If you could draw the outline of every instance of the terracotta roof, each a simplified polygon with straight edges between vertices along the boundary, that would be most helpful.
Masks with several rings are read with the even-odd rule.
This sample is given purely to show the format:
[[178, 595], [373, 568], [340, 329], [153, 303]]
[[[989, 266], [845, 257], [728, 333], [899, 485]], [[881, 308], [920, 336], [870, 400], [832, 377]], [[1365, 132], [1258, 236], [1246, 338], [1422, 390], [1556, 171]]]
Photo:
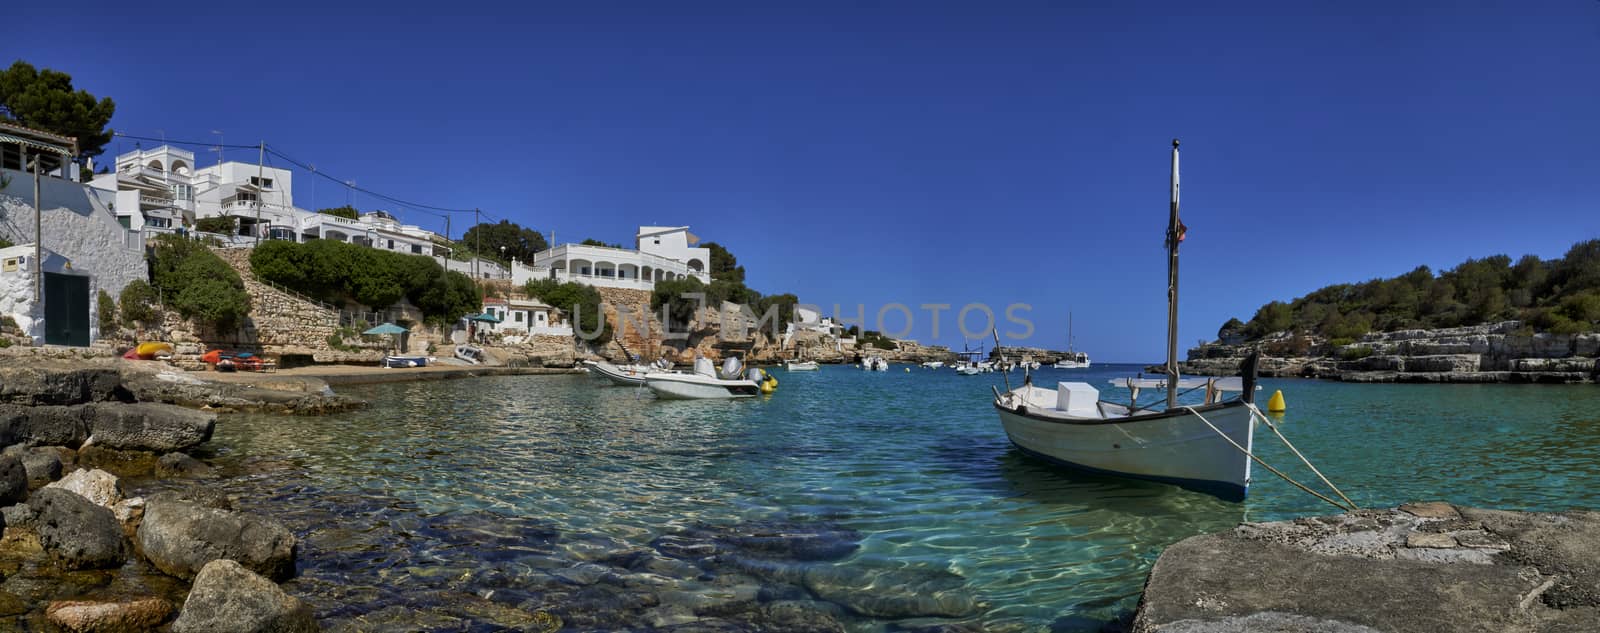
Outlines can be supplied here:
[[77, 141], [75, 137], [61, 135], [19, 125], [13, 122], [5, 121], [0, 121], [0, 131], [8, 131], [12, 133], [32, 136], [39, 140], [46, 140], [70, 147], [75, 150]]

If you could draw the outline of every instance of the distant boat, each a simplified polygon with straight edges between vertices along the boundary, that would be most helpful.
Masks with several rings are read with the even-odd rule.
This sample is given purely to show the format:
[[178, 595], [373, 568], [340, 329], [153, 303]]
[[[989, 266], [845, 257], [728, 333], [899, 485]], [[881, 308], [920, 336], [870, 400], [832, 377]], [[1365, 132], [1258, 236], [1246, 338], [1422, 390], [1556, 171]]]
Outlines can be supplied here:
[[708, 358], [696, 358], [693, 373], [651, 373], [645, 375], [645, 386], [662, 399], [720, 399], [753, 397], [776, 389], [776, 381], [759, 369], [751, 368], [748, 374], [741, 373], [742, 363], [735, 357], [728, 358], [721, 374], [715, 371], [714, 366]]
[[1072, 328], [1072, 315], [1069, 311], [1069, 337], [1067, 355], [1066, 357], [1057, 361], [1053, 366], [1058, 369], [1069, 369], [1090, 368], [1090, 363], [1089, 357], [1086, 353], [1074, 351], [1074, 342]]
[[796, 347], [796, 359], [785, 361], [784, 366], [786, 370], [791, 372], [802, 371], [818, 371], [820, 368], [818, 362], [814, 360], [802, 360], [801, 355], [800, 348]]
[[[1243, 499], [1250, 483], [1250, 458], [1240, 449], [1252, 447], [1255, 417], [1252, 405], [1255, 386], [1255, 357], [1245, 360], [1245, 378], [1180, 381], [1177, 374], [1177, 316], [1178, 246], [1184, 231], [1178, 217], [1178, 149], [1173, 141], [1171, 206], [1167, 236], [1169, 272], [1167, 376], [1161, 379], [1124, 379], [1132, 395], [1127, 405], [1102, 401], [1096, 389], [1084, 382], [1060, 382], [1055, 390], [1032, 385], [1030, 380], [1013, 390], [995, 396], [993, 403], [1002, 426], [1013, 444], [1029, 455], [1079, 470], [1166, 482], [1209, 492], [1228, 499]], [[1158, 388], [1166, 390], [1165, 408], [1159, 410], [1137, 404], [1140, 388]], [[1177, 405], [1178, 389], [1206, 387], [1204, 403], [1192, 406]], [[1224, 392], [1242, 391], [1238, 398], [1223, 400]]]

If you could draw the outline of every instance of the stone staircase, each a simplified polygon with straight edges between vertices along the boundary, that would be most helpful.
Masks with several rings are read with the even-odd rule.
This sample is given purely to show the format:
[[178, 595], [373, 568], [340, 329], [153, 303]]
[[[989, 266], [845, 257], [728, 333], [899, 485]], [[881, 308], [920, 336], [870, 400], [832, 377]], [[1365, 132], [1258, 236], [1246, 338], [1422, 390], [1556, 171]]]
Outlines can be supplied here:
[[308, 354], [319, 357], [349, 354], [329, 348], [327, 339], [338, 331], [339, 311], [332, 306], [257, 278], [250, 267], [249, 258], [253, 248], [212, 248], [214, 252], [238, 272], [252, 301], [250, 322], [245, 328], [252, 333], [264, 352], [283, 354]]

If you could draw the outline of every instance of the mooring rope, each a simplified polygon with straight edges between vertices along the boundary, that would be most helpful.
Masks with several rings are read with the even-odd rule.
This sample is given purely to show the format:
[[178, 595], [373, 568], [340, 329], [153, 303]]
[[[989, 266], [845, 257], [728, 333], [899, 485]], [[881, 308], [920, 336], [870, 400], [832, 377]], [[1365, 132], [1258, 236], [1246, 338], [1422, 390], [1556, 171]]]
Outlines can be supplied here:
[[1358, 508], [1352, 507], [1347, 507], [1339, 502], [1304, 485], [1275, 468], [1254, 454], [1248, 449], [1240, 445], [1225, 433], [1213, 424], [1191, 406], [1182, 406], [1178, 408], [1188, 411], [1199, 419], [1231, 445], [1252, 460], [1289, 483], [1314, 496], [1344, 511], [1350, 511]]
[[1254, 415], [1259, 416], [1262, 420], [1287, 447], [1326, 485], [1352, 508], [1359, 509], [1358, 505], [1351, 500], [1299, 451], [1280, 431], [1275, 424], [1252, 403], [1246, 401], [1246, 405]]

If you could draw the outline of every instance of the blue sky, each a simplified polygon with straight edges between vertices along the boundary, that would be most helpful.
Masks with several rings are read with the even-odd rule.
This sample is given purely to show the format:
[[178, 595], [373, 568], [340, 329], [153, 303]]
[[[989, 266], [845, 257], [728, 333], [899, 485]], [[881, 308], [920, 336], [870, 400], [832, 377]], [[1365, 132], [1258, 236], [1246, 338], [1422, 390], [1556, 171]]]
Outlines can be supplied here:
[[[1213, 336], [1221, 321], [1330, 283], [1360, 280], [1497, 253], [1559, 256], [1574, 242], [1600, 235], [1600, 80], [1600, 1], [1556, 0], [1548, 2], [1394, 3], [927, 3], [544, 3], [428, 5], [301, 3], [75, 3], [13, 7], [0, 56], [70, 72], [78, 86], [118, 101], [113, 127], [129, 134], [210, 141], [219, 128], [229, 144], [265, 141], [324, 171], [393, 196], [446, 207], [478, 207], [560, 238], [628, 242], [639, 224], [685, 224], [736, 253], [758, 291], [789, 292], [827, 308], [866, 304], [869, 322], [884, 303], [900, 302], [918, 311], [912, 336], [927, 342], [931, 323], [921, 303], [946, 303], [938, 342], [962, 347], [950, 313], [967, 303], [1030, 303], [1035, 345], [1063, 345], [1068, 311], [1074, 312], [1078, 346], [1103, 361], [1157, 361], [1164, 355], [1164, 232], [1170, 138], [1184, 140], [1184, 218], [1191, 230], [1183, 248], [1182, 343]], [[356, 195], [355, 202], [442, 229], [440, 220]], [[325, 181], [317, 186], [318, 206], [343, 205], [345, 193]], [[297, 203], [311, 206], [308, 178], [297, 178]]]

